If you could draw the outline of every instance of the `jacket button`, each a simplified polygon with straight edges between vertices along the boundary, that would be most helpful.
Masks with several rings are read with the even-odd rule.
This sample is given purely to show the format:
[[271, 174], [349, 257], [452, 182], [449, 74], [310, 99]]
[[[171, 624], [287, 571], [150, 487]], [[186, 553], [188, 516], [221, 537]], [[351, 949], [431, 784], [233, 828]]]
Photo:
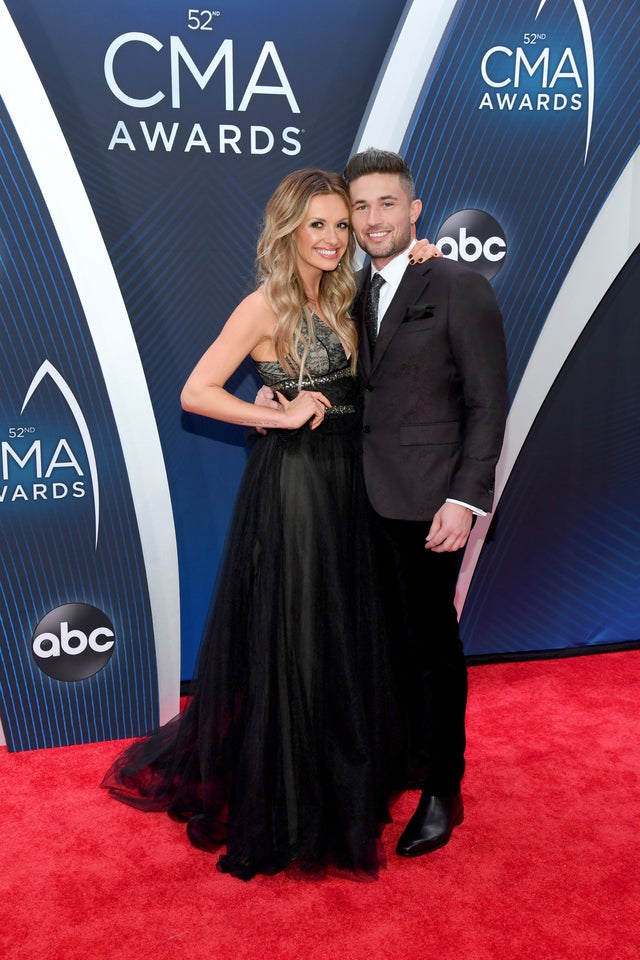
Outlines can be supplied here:
[[367, 391], [371, 391], [370, 392], [374, 390], [374, 386], [370, 383], [367, 383], [366, 386]]
[[363, 428], [363, 433], [367, 434], [370, 433], [370, 426], [368, 425], [364, 425]]

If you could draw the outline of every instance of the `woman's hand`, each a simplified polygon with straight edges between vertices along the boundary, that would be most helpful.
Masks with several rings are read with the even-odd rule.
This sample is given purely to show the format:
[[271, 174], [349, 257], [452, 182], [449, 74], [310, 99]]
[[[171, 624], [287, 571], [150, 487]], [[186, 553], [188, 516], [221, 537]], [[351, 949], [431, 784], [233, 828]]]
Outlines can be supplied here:
[[280, 405], [284, 410], [286, 421], [281, 425], [286, 429], [296, 429], [308, 423], [311, 429], [317, 428], [323, 421], [326, 409], [331, 406], [330, 402], [321, 392], [302, 390], [292, 401], [288, 401], [283, 394], [276, 392]]
[[442, 257], [443, 255], [439, 249], [425, 238], [417, 241], [409, 254], [409, 264], [421, 263], [429, 259], [437, 257]]

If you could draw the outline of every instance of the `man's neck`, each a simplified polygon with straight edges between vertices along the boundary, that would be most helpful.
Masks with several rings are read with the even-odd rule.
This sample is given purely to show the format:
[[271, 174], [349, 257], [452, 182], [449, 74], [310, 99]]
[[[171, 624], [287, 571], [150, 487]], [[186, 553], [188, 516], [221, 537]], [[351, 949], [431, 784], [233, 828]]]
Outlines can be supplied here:
[[375, 271], [379, 272], [383, 270], [386, 266], [399, 258], [407, 255], [409, 251], [416, 243], [416, 239], [414, 236], [405, 249], [391, 257], [379, 259], [371, 259], [371, 263]]

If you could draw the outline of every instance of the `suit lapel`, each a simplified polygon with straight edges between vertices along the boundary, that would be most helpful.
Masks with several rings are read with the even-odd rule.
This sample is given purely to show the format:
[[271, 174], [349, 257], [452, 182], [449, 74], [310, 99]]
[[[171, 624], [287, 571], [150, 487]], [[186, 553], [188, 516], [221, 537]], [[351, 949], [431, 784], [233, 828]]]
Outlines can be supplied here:
[[366, 331], [364, 321], [366, 302], [370, 281], [370, 268], [368, 264], [361, 271], [358, 285], [352, 308], [352, 315], [357, 328], [358, 338], [359, 364], [363, 375], [367, 378], [371, 371], [371, 359], [369, 341]]
[[366, 372], [373, 373], [378, 366], [388, 346], [403, 320], [408, 306], [418, 302], [428, 286], [431, 267], [428, 261], [421, 267], [407, 266], [399, 286], [382, 320], [372, 363]]

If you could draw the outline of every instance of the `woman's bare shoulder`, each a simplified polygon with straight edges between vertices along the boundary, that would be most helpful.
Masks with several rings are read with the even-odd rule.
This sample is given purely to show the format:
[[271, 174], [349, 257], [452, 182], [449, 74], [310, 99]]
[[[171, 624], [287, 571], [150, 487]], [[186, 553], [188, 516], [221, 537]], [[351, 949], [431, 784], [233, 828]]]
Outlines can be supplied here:
[[272, 359], [273, 349], [272, 340], [277, 318], [272, 308], [268, 302], [263, 289], [259, 287], [240, 302], [230, 318], [229, 323], [233, 329], [251, 331], [254, 341], [254, 345], [251, 350], [251, 354], [254, 360]]

